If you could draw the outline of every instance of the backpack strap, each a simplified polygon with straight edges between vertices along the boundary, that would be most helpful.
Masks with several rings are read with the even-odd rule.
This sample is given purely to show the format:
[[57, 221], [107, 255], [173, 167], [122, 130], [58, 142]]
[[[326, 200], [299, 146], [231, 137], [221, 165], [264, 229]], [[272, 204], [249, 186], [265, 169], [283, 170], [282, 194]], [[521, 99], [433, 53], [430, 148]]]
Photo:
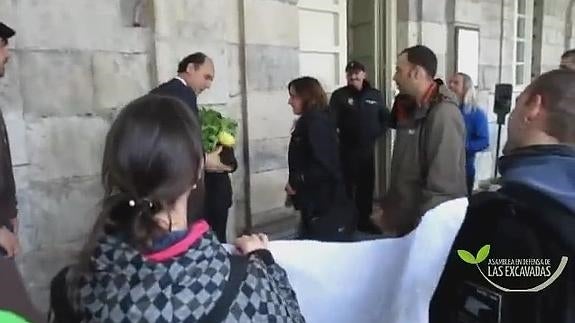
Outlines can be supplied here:
[[499, 191], [481, 191], [477, 193], [470, 196], [469, 199], [469, 204], [468, 209], [472, 209], [478, 207], [480, 207], [486, 204], [490, 204], [495, 201], [502, 202], [512, 202], [509, 196], [505, 195], [502, 191], [498, 190]]
[[[534, 210], [538, 212], [546, 212], [556, 214], [563, 216], [571, 217], [571, 212], [565, 207], [545, 194], [526, 185], [519, 183], [505, 183], [499, 190], [482, 192], [475, 194], [469, 198], [469, 209], [482, 206], [485, 204], [490, 204], [497, 202], [501, 203], [513, 209], [530, 210]], [[521, 217], [528, 216], [522, 212]]]
[[69, 299], [67, 293], [67, 282], [66, 278], [70, 267], [65, 267], [58, 272], [58, 273], [52, 280], [50, 286], [50, 308], [48, 314], [48, 322], [54, 323], [69, 322], [80, 322], [81, 318], [78, 313], [75, 312]]
[[245, 279], [247, 275], [248, 257], [236, 255], [232, 255], [230, 258], [230, 273], [229, 278], [224, 288], [221, 296], [217, 300], [211, 311], [199, 319], [197, 323], [208, 323], [223, 322], [229, 313], [231, 305], [239, 293], [241, 284]]
[[570, 225], [556, 225], [549, 229], [549, 222], [541, 220], [545, 218], [540, 215], [552, 215], [556, 222], [569, 223], [573, 223], [573, 212], [564, 205], [560, 203], [541, 191], [536, 190], [526, 185], [517, 183], [508, 183], [503, 186], [500, 192], [508, 198], [513, 206], [526, 210], [533, 210], [533, 212], [522, 212], [522, 216], [535, 225], [541, 228], [545, 228], [559, 234], [564, 237], [569, 236], [572, 234]]

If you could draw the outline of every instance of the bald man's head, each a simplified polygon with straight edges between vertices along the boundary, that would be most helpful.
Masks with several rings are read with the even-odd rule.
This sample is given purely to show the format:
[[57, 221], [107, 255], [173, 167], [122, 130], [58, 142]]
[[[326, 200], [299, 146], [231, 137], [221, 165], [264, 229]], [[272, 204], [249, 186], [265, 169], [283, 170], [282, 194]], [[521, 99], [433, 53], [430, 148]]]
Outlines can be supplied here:
[[563, 69], [546, 72], [534, 80], [519, 96], [509, 119], [508, 132], [508, 138], [505, 151], [510, 151], [516, 148], [537, 144], [561, 143], [571, 145], [575, 144], [575, 105], [575, 71]]
[[212, 59], [202, 52], [196, 52], [182, 59], [178, 66], [178, 75], [184, 79], [189, 87], [198, 95], [205, 90], [210, 88], [214, 78], [214, 65]]

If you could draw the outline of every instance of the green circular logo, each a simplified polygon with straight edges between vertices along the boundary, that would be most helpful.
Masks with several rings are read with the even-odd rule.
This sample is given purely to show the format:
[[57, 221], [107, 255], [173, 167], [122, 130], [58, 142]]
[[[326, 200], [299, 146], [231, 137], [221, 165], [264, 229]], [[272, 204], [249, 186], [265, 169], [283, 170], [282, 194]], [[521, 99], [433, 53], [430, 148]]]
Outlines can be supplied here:
[[8, 311], [2, 310], [0, 310], [0, 322], [5, 323], [30, 323], [22, 317], [14, 313]]

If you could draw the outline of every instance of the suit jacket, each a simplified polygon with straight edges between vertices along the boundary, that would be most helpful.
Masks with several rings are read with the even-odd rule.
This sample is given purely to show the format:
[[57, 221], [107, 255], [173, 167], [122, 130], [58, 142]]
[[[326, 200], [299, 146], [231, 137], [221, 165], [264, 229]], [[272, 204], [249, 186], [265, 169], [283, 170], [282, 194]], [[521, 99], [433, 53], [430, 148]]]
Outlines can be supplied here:
[[[204, 180], [206, 193], [205, 204], [206, 213], [207, 212], [218, 214], [206, 214], [206, 216], [216, 217], [221, 216], [232, 206], [233, 200], [233, 195], [230, 177], [228, 172], [218, 173], [214, 173], [206, 172]], [[223, 163], [232, 167], [231, 174], [236, 170], [238, 165], [235, 157], [233, 148], [224, 147], [220, 154], [220, 158]]]
[[[199, 123], [199, 112], [197, 104], [197, 97], [193, 90], [182, 83], [179, 79], [174, 78], [169, 81], [162, 84], [150, 91], [150, 94], [152, 94], [172, 97], [183, 101], [191, 110], [198, 119]], [[193, 206], [188, 207], [189, 212], [188, 217], [190, 222], [196, 219], [203, 217], [204, 211], [204, 203], [200, 203], [192, 198], [190, 198], [189, 203], [193, 203]], [[208, 191], [204, 194], [207, 195]]]
[[[204, 178], [205, 188], [204, 210], [208, 212], [224, 212], [232, 205], [232, 191], [231, 182], [228, 173], [206, 173]], [[150, 93], [160, 95], [175, 97], [181, 100], [191, 108], [193, 113], [199, 118], [199, 110], [197, 104], [197, 97], [191, 88], [187, 87], [178, 79], [174, 78], [152, 90]], [[232, 166], [234, 170], [237, 166], [237, 162], [234, 156], [233, 150], [223, 149], [221, 156], [223, 162]], [[210, 216], [208, 213], [203, 216]], [[215, 214], [212, 216], [218, 216]]]
[[174, 78], [167, 82], [160, 85], [151, 91], [150, 90], [150, 94], [154, 94], [166, 96], [174, 97], [179, 99], [185, 103], [191, 108], [193, 113], [198, 117], [199, 116], [199, 112], [197, 104], [197, 97], [193, 90], [182, 83], [179, 79]]

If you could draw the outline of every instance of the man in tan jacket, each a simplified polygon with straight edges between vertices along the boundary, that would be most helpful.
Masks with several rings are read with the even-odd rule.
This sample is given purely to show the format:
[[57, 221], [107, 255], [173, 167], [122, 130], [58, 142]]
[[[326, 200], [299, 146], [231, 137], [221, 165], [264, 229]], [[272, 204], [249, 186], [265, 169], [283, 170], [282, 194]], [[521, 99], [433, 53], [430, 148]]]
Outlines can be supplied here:
[[429, 210], [446, 201], [466, 196], [465, 147], [465, 125], [458, 107], [457, 97], [438, 79], [434, 80], [437, 68], [437, 59], [434, 53], [427, 47], [419, 45], [405, 49], [399, 56], [394, 79], [398, 86], [401, 94], [396, 98], [392, 113], [393, 123], [396, 133], [391, 169], [391, 178], [389, 191], [383, 199], [381, 207], [382, 211], [376, 221], [386, 234], [401, 236], [408, 233], [417, 226], [422, 216]]

